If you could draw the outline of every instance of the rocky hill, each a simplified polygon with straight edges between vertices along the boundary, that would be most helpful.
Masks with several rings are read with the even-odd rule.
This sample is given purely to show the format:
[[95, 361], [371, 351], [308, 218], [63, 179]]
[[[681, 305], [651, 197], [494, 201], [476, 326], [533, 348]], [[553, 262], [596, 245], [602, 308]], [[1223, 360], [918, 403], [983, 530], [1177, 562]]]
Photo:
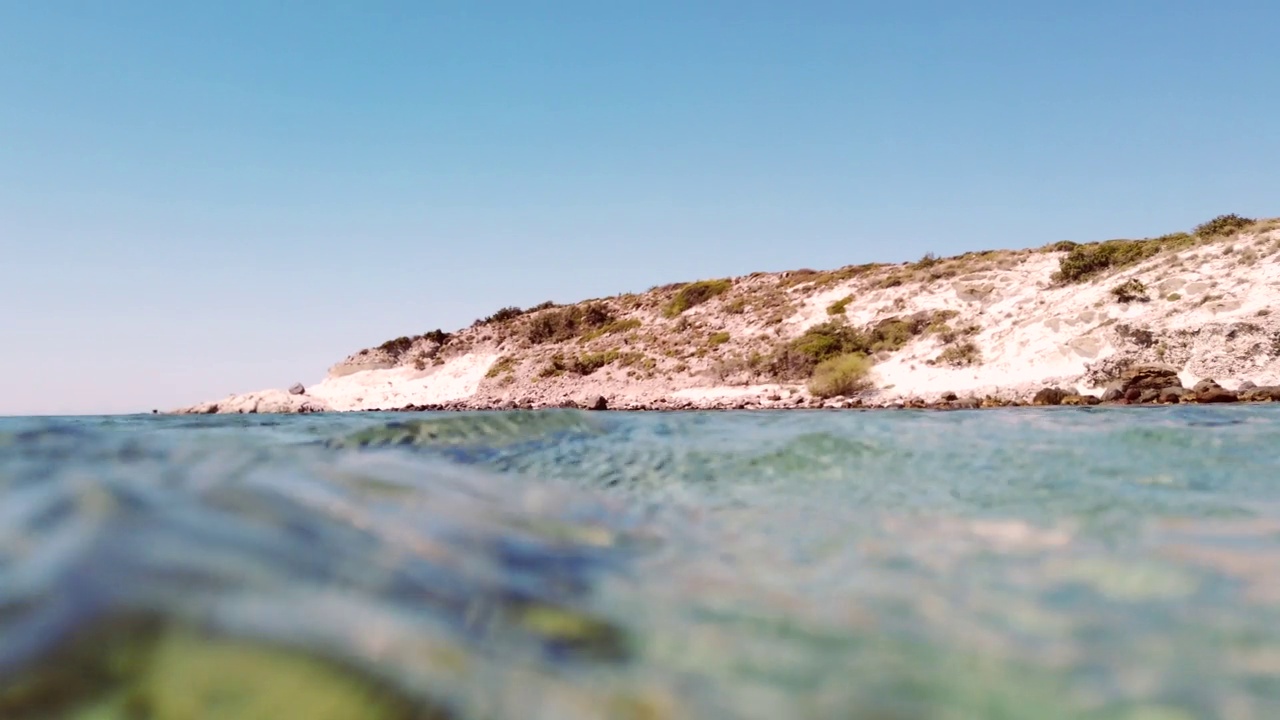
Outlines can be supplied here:
[[314, 386], [256, 392], [186, 408], [178, 412], [298, 412], [384, 409], [540, 407], [570, 405], [623, 409], [685, 407], [766, 407], [945, 404], [967, 406], [1030, 402], [1098, 402], [1111, 387], [1110, 401], [1129, 391], [1130, 401], [1233, 400], [1255, 385], [1242, 399], [1267, 399], [1280, 375], [1280, 230], [1280, 220], [1257, 221], [1226, 214], [1189, 231], [1152, 238], [1079, 244], [1065, 242], [1030, 250], [975, 252], [907, 263], [855, 265], [827, 271], [801, 270], [666, 285], [636, 294], [525, 309], [506, 307], [462, 330], [402, 337], [350, 355]]

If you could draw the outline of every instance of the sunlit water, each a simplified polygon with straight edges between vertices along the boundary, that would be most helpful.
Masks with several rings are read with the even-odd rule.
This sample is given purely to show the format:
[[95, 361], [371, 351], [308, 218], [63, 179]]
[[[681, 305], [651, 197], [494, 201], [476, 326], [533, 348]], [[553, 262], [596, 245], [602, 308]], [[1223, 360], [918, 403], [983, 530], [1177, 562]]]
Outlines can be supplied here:
[[[257, 648], [281, 649], [327, 662], [399, 704], [377, 717], [524, 718], [1127, 718], [1147, 720], [1280, 718], [1280, 409], [1259, 406], [1036, 410], [622, 414], [561, 411], [467, 415], [163, 416], [0, 420], [0, 717], [177, 718], [161, 690], [141, 689], [111, 707], [120, 685], [155, 686], [130, 675], [218, 640], [232, 640], [263, 664], [251, 674], [292, 699], [312, 691], [271, 676], [293, 671]], [[112, 646], [134, 652], [111, 673], [94, 657]]]

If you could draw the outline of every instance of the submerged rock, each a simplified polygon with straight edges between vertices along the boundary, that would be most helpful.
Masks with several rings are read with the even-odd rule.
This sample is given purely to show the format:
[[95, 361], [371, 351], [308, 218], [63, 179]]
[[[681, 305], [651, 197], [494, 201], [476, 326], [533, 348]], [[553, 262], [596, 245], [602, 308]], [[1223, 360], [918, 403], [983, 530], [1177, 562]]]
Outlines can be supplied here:
[[165, 625], [153, 618], [116, 617], [68, 639], [42, 659], [24, 668], [18, 676], [0, 681], [0, 717], [13, 719], [66, 717], [102, 720], [187, 720], [273, 720], [284, 716], [315, 720], [443, 720], [454, 716], [441, 707], [409, 698], [385, 682], [332, 661], [263, 641], [221, 636], [185, 626]]

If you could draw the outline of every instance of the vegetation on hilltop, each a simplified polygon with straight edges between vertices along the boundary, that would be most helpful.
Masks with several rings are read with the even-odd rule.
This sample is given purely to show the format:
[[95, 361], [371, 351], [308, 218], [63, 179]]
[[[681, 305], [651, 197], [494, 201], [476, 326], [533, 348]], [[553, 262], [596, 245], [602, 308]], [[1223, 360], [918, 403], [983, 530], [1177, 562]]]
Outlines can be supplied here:
[[1258, 221], [1233, 214], [1226, 214], [1214, 218], [1195, 227], [1192, 233], [1179, 232], [1141, 240], [1119, 239], [1095, 243], [1079, 244], [1064, 242], [1050, 246], [1056, 250], [1066, 250], [1067, 254], [1060, 262], [1060, 268], [1054, 279], [1061, 283], [1078, 283], [1088, 280], [1105, 272], [1136, 264], [1163, 252], [1181, 250], [1211, 239], [1243, 231], [1255, 225]]
[[386, 352], [394, 359], [398, 359], [406, 353], [420, 340], [425, 340], [442, 346], [450, 340], [452, 335], [441, 330], [437, 329], [415, 336], [402, 336], [385, 342], [378, 346], [377, 349]]
[[674, 297], [666, 307], [663, 313], [669, 318], [676, 317], [688, 310], [730, 290], [732, 286], [732, 281], [725, 279], [699, 281], [684, 285], [677, 290]]

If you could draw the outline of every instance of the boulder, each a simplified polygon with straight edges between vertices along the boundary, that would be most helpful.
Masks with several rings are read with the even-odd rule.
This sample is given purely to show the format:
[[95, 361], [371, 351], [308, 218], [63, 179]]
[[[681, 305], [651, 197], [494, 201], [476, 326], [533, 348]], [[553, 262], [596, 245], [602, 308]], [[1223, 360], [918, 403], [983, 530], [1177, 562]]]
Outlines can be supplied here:
[[952, 401], [952, 406], [958, 409], [978, 409], [982, 407], [982, 401], [975, 397], [968, 397]]
[[1254, 389], [1258, 387], [1254, 382], [1249, 380], [1244, 380], [1236, 389], [1238, 393], [1244, 391]]
[[1124, 399], [1125, 393], [1123, 389], [1117, 384], [1114, 384], [1107, 387], [1103, 393], [1101, 399], [1104, 402], [1115, 402]]
[[1038, 391], [1034, 396], [1032, 400], [1032, 405], [1043, 406], [1053, 406], [1062, 404], [1063, 399], [1069, 395], [1064, 389], [1053, 387], [1046, 387]]
[[940, 398], [943, 401], [955, 401], [959, 398], [956, 393], [951, 391], [943, 392]]
[[1220, 389], [1220, 385], [1214, 380], [1210, 378], [1206, 378], [1199, 381], [1193, 386], [1192, 390], [1195, 394], [1199, 395], [1212, 389]]
[[605, 397], [599, 395], [591, 404], [588, 409], [595, 411], [603, 411], [608, 409], [608, 403]]
[[294, 395], [300, 395], [305, 394], [305, 387], [300, 383], [296, 383], [288, 389], [289, 394]]
[[1238, 398], [1243, 401], [1251, 402], [1280, 401], [1280, 386], [1262, 386], [1250, 388], [1238, 394]]
[[1237, 402], [1239, 399], [1236, 393], [1215, 385], [1195, 394], [1196, 401], [1202, 403], [1218, 403]]
[[1121, 374], [1121, 389], [1125, 391], [1132, 389], [1144, 390], [1151, 389], [1159, 390], [1169, 387], [1181, 385], [1176, 369], [1169, 365], [1157, 364], [1141, 364], [1130, 367]]
[[1162, 389], [1149, 388], [1139, 391], [1139, 396], [1137, 402], [1140, 404], [1154, 403], [1160, 396]]
[[1170, 387], [1162, 389], [1158, 393], [1157, 401], [1161, 403], [1173, 404], [1182, 402], [1183, 398], [1192, 392], [1179, 386], [1177, 387]]

